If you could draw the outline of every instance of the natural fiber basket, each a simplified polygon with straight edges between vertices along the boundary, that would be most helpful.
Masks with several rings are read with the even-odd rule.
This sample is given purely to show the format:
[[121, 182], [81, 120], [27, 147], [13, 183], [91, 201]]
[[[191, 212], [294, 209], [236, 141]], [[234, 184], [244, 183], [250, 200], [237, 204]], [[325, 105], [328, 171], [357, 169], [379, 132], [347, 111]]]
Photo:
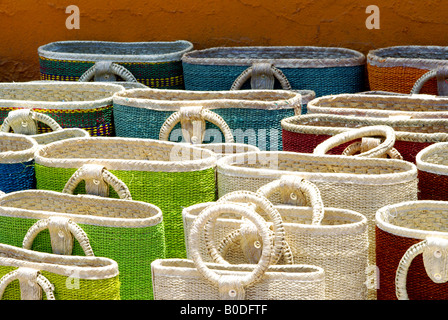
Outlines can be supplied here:
[[379, 288], [377, 292], [379, 300], [409, 299], [414, 300], [448, 300], [446, 264], [448, 232], [447, 225], [448, 202], [444, 201], [410, 201], [387, 206], [377, 211], [376, 220], [377, 266], [379, 270]]
[[[121, 287], [120, 291], [122, 300], [149, 300], [153, 299], [150, 263], [155, 260], [165, 258], [165, 244], [162, 211], [152, 204], [133, 200], [127, 187], [119, 179], [99, 165], [83, 165], [67, 183], [62, 193], [44, 190], [30, 190], [11, 193], [0, 197], [0, 225], [2, 230], [0, 242], [38, 251], [67, 255], [101, 256], [115, 260], [119, 265]], [[102, 197], [89, 194], [92, 186], [101, 190], [100, 184], [108, 187], [110, 183], [121, 199], [106, 198], [107, 194], [99, 193]], [[89, 195], [72, 195], [80, 181], [84, 181]]]
[[184, 83], [181, 59], [182, 55], [192, 49], [193, 45], [189, 41], [180, 40], [176, 41], [156, 42], [119, 42], [97, 41], [60, 41], [47, 44], [37, 48], [40, 61], [41, 80], [84, 81], [112, 81], [123, 80], [127, 82], [139, 82], [149, 87], [169, 89], [184, 89]]
[[[102, 165], [124, 183], [129, 189], [134, 200], [148, 202], [162, 209], [165, 229], [166, 253], [167, 258], [183, 258], [185, 254], [185, 248], [181, 213], [183, 207], [209, 201], [215, 201], [215, 172], [216, 158], [212, 151], [192, 147], [185, 144], [146, 139], [136, 139], [112, 137], [105, 138], [99, 137], [75, 138], [52, 143], [42, 147], [36, 153], [36, 171], [37, 189], [45, 190], [62, 191], [66, 183], [78, 168], [85, 164], [95, 164]], [[110, 197], [117, 197], [116, 193], [110, 189]], [[77, 188], [77, 193], [83, 193], [83, 189]]]
[[[258, 190], [258, 197], [276, 195], [278, 191], [286, 203], [274, 207], [278, 212], [284, 229], [286, 246], [279, 264], [306, 264], [319, 266], [325, 270], [326, 282], [326, 299], [333, 300], [360, 300], [367, 299], [366, 273], [368, 265], [368, 239], [367, 220], [365, 216], [350, 210], [323, 207], [318, 189], [310, 182], [293, 177], [285, 176], [264, 186]], [[217, 219], [214, 226], [214, 234], [212, 238], [218, 246], [218, 250], [229, 263], [256, 263], [261, 251], [261, 246], [254, 246], [260, 240], [258, 234], [253, 234], [253, 230], [243, 229], [247, 226], [235, 216]], [[200, 204], [184, 209], [183, 213], [187, 244], [189, 226], [194, 220], [209, 204]], [[218, 202], [236, 201], [251, 204], [251, 192], [245, 191], [235, 191], [222, 197]], [[200, 244], [205, 257], [208, 253], [207, 238], [202, 237]], [[301, 203], [300, 199], [306, 200], [303, 207], [291, 204]], [[289, 260], [284, 259], [286, 254], [290, 254]], [[265, 219], [274, 224], [276, 220]], [[267, 212], [260, 211], [265, 217]]]
[[[193, 223], [190, 230], [189, 244], [191, 260], [160, 260], [153, 262], [152, 269], [155, 299], [206, 300], [323, 300], [325, 296], [325, 271], [320, 267], [309, 265], [271, 265], [271, 257], [273, 253], [273, 240], [265, 220], [256, 212], [243, 204], [231, 203], [220, 204], [216, 203], [205, 208]], [[199, 249], [199, 238], [208, 222], [218, 218], [222, 214], [238, 215], [250, 221], [260, 234], [261, 238], [262, 250], [261, 256], [257, 264], [232, 265], [219, 263], [205, 263]], [[222, 258], [216, 248], [212, 254]]]
[[[370, 90], [379, 91], [388, 91], [408, 94], [411, 93], [423, 93], [437, 95], [447, 95], [443, 82], [447, 74], [444, 69], [448, 66], [448, 47], [438, 46], [424, 46], [412, 45], [410, 46], [397, 46], [382, 48], [370, 51], [367, 56], [367, 67]], [[440, 93], [439, 86], [443, 87]], [[441, 75], [438, 78], [437, 74]], [[432, 79], [439, 78], [440, 80]]]
[[120, 282], [117, 262], [103, 257], [67, 256], [38, 252], [0, 243], [0, 299], [5, 300], [110, 300], [120, 300]]
[[254, 145], [264, 150], [277, 150], [282, 146], [280, 122], [284, 117], [300, 114], [302, 105], [301, 94], [295, 92], [280, 90], [223, 91], [217, 92], [170, 90], [136, 90], [122, 91], [114, 96], [114, 119], [117, 136], [168, 140], [177, 142], [182, 141], [198, 144], [203, 143], [213, 143], [234, 142]]
[[349, 93], [364, 91], [364, 82], [365, 56], [361, 53], [353, 50], [342, 48], [305, 46], [301, 47], [283, 46], [272, 46], [270, 47], [218, 47], [192, 51], [185, 54], [182, 58], [186, 89], [200, 91], [250, 89], [261, 89], [310, 90], [314, 91], [317, 97], [330, 94]]
[[[51, 117], [63, 128], [79, 128], [88, 131], [91, 136], [110, 136], [114, 134], [113, 125], [113, 106], [112, 97], [114, 93], [124, 90], [122, 86], [118, 85], [98, 83], [91, 84], [83, 83], [65, 83], [61, 82], [55, 83], [41, 83], [27, 82], [25, 83], [0, 83], [0, 123], [2, 123], [8, 115], [10, 111], [18, 109], [31, 109], [37, 113], [43, 113]], [[40, 123], [38, 127], [38, 133], [46, 132], [50, 130], [47, 126]]]
[[194, 146], [199, 148], [209, 150], [215, 153], [217, 159], [221, 158], [225, 156], [230, 155], [254, 151], [261, 151], [255, 146], [246, 144], [238, 143], [212, 143], [208, 144], [201, 144]]
[[[412, 119], [395, 117], [385, 118], [354, 116], [347, 116], [328, 114], [308, 114], [301, 116], [296, 116], [283, 119], [281, 123], [282, 128], [283, 150], [305, 153], [312, 153], [317, 146], [326, 140], [335, 135], [352, 129], [370, 126], [388, 126], [394, 129], [395, 133], [395, 138], [394, 147], [401, 155], [403, 160], [415, 163], [417, 153], [426, 147], [434, 143], [439, 142], [448, 141], [448, 134], [446, 133], [448, 126], [448, 118], [432, 119]], [[342, 154], [347, 147], [358, 139], [344, 143], [328, 151], [328, 154]]]
[[4, 133], [0, 132], [0, 191], [7, 193], [15, 191], [30, 189], [34, 189], [36, 185], [35, 176], [34, 159], [34, 155], [38, 147], [37, 142], [31, 138], [23, 135], [11, 133]]

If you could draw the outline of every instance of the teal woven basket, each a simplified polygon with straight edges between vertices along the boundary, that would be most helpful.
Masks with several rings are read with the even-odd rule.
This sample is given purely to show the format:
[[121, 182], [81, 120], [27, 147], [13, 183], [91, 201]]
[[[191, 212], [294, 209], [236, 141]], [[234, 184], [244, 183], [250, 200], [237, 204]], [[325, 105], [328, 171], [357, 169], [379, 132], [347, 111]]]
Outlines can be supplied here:
[[40, 67], [41, 80], [74, 81], [113, 81], [138, 82], [151, 88], [184, 89], [184, 83], [181, 56], [192, 49], [193, 45], [189, 41], [179, 40], [177, 41], [153, 42], [121, 42], [99, 41], [62, 41], [49, 43], [38, 48]]
[[[133, 200], [145, 202], [155, 205], [162, 210], [164, 225], [166, 252], [167, 257], [177, 258], [186, 256], [181, 213], [183, 208], [189, 205], [215, 199], [215, 173], [216, 157], [213, 152], [178, 143], [146, 139], [137, 139], [113, 137], [92, 137], [90, 138], [74, 138], [51, 143], [40, 148], [36, 153], [35, 159], [36, 181], [36, 189], [43, 190], [62, 191], [69, 180], [77, 170], [86, 164], [94, 164], [102, 166], [124, 183], [128, 187]], [[79, 194], [86, 193], [81, 182], [74, 192]], [[110, 187], [109, 194], [111, 198], [118, 198], [118, 194]]]
[[[165, 90], [151, 89], [147, 90], [133, 89], [114, 94], [114, 122], [117, 136], [122, 137], [145, 138], [167, 140], [176, 142], [207, 143], [229, 143], [233, 142], [253, 145], [262, 150], [277, 150], [282, 147], [280, 122], [284, 118], [302, 113], [303, 106], [314, 96], [314, 92], [302, 91], [303, 95], [298, 91], [276, 90], [253, 90], [215, 91]], [[188, 131], [197, 125], [198, 132]]]
[[357, 51], [343, 48], [329, 47], [299, 46], [297, 47], [274, 46], [270, 47], [218, 47], [191, 51], [185, 54], [182, 59], [186, 90], [207, 91], [235, 90], [240, 89], [263, 89], [308, 90], [314, 91], [317, 97], [333, 94], [361, 92], [365, 90], [365, 55]]

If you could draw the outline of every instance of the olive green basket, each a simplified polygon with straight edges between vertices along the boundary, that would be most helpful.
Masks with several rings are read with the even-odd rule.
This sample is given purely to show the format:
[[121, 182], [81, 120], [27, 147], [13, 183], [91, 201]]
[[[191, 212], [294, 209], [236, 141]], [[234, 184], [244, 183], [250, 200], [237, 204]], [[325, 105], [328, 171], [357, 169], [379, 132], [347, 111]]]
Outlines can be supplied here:
[[120, 300], [120, 286], [118, 266], [116, 261], [102, 257], [68, 256], [38, 252], [0, 243], [0, 299], [5, 300], [106, 300]]
[[[128, 187], [133, 200], [151, 203], [162, 210], [165, 232], [166, 258], [186, 258], [182, 217], [182, 209], [197, 203], [213, 201], [215, 197], [215, 176], [216, 156], [212, 151], [201, 149], [185, 144], [147, 139], [110, 137], [91, 137], [89, 138], [75, 138], [51, 143], [40, 148], [35, 157], [36, 183], [37, 189], [44, 190], [62, 191], [66, 183], [78, 169], [85, 164], [94, 164], [101, 165], [120, 180]], [[85, 193], [82, 181], [73, 193]], [[118, 197], [116, 192], [110, 187], [110, 198]]]

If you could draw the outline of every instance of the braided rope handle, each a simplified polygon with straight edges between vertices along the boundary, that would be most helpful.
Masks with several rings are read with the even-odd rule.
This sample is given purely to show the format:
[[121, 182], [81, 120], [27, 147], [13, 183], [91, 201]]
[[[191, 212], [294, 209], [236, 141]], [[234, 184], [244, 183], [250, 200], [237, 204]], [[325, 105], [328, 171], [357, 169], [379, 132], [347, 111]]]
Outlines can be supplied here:
[[30, 109], [17, 109], [9, 112], [3, 123], [0, 128], [0, 132], [9, 132], [11, 127], [15, 133], [21, 134], [25, 134], [30, 135], [37, 134], [37, 126], [36, 122], [40, 122], [45, 124], [50, 127], [54, 131], [58, 131], [63, 129], [54, 119], [49, 116], [42, 113], [36, 112]]
[[[196, 144], [202, 144], [205, 132], [205, 121], [209, 121], [218, 127], [224, 135], [226, 143], [234, 143], [234, 139], [232, 131], [223, 118], [217, 114], [207, 109], [200, 107], [181, 107], [179, 111], [172, 113], [165, 121], [161, 127], [159, 135], [159, 140], [168, 141], [171, 132], [178, 123], [180, 122], [183, 127], [182, 132], [187, 143]], [[194, 123], [200, 123], [199, 127]]]
[[315, 225], [320, 225], [324, 215], [324, 206], [320, 191], [316, 185], [305, 179], [293, 176], [283, 176], [279, 179], [275, 180], [261, 187], [257, 191], [257, 193], [267, 198], [271, 197], [274, 193], [279, 191], [283, 193], [283, 199], [290, 198], [294, 200], [297, 198], [296, 192], [299, 192], [305, 195], [313, 211], [312, 224]]
[[442, 96], [448, 96], [448, 85], [446, 84], [446, 80], [448, 76], [448, 67], [444, 66], [429, 71], [424, 74], [416, 81], [411, 90], [411, 94], [419, 94], [422, 88], [427, 81], [433, 78], [437, 78], [438, 94]]
[[315, 148], [313, 153], [317, 155], [323, 155], [333, 148], [340, 145], [355, 139], [371, 136], [384, 136], [385, 138], [383, 142], [379, 144], [375, 147], [369, 150], [353, 156], [371, 158], [380, 157], [387, 153], [393, 146], [395, 142], [395, 132], [393, 128], [388, 126], [382, 125], [377, 126], [371, 126], [363, 127], [358, 129], [354, 129], [337, 134], [331, 137], [320, 144]]
[[251, 83], [253, 89], [261, 89], [272, 90], [274, 87], [274, 77], [280, 82], [282, 89], [287, 90], [292, 90], [290, 83], [287, 78], [281, 70], [275, 67], [271, 64], [265, 63], [253, 63], [253, 65], [244, 70], [235, 80], [231, 86], [230, 90], [238, 90], [242, 87], [245, 82], [254, 76], [254, 74], [259, 75], [262, 79], [257, 79]]
[[[71, 220], [66, 218], [50, 217], [51, 218], [39, 220], [34, 224], [30, 228], [25, 235], [22, 246], [25, 249], [31, 250], [32, 245], [37, 235], [44, 230], [49, 229], [54, 253], [67, 255], [71, 254], [72, 246], [73, 242], [68, 238], [72, 236], [78, 241], [86, 256], [94, 256], [94, 255], [88, 236], [81, 227]], [[52, 228], [53, 224], [56, 219], [63, 222], [63, 228], [58, 228], [61, 224], [56, 223], [56, 227]], [[67, 241], [71, 246], [64, 244], [60, 245], [62, 241]], [[60, 248], [55, 248], [57, 246]]]
[[[54, 291], [54, 287], [48, 279], [40, 273], [36, 271], [37, 275], [35, 281], [42, 289], [45, 292], [47, 300], [55, 300]], [[20, 277], [21, 273], [20, 270], [26, 268], [20, 268], [10, 272], [3, 276], [0, 280], [0, 300], [3, 295], [7, 287], [12, 281], [17, 280], [21, 281]], [[35, 300], [41, 297], [35, 295], [30, 297], [28, 295], [25, 299], [22, 295], [22, 300], [27, 299], [31, 300]], [[29, 285], [34, 286], [34, 282]]]
[[[233, 203], [214, 203], [204, 209], [197, 217], [194, 221], [190, 230], [189, 244], [190, 250], [190, 255], [199, 273], [207, 280], [218, 287], [220, 291], [220, 296], [222, 299], [235, 297], [240, 297], [243, 295], [237, 293], [246, 287], [254, 284], [262, 279], [270, 264], [272, 252], [272, 241], [269, 230], [265, 221], [262, 217], [249, 207], [241, 204]], [[242, 216], [252, 222], [259, 231], [261, 236], [263, 249], [259, 262], [250, 273], [241, 274], [237, 273], [225, 276], [217, 274], [214, 270], [209, 268], [204, 262], [199, 251], [199, 240], [201, 235], [209, 220], [214, 220], [224, 213], [229, 213]], [[216, 248], [212, 248], [212, 256], [220, 256]], [[224, 260], [221, 256], [218, 260]], [[234, 288], [228, 284], [233, 284]]]
[[95, 80], [100, 79], [96, 75], [100, 74], [101, 80], [99, 81], [116, 81], [114, 75], [121, 77], [124, 81], [129, 82], [138, 82], [134, 75], [127, 69], [123, 66], [109, 61], [98, 61], [91, 67], [82, 75], [80, 77], [78, 81], [83, 82], [87, 82], [91, 81], [95, 76]]
[[88, 164], [84, 164], [70, 178], [65, 185], [62, 191], [64, 193], [73, 194], [75, 189], [82, 180], [86, 181], [86, 190], [87, 194], [91, 194], [106, 197], [108, 196], [109, 188], [109, 184], [116, 191], [120, 199], [128, 200], [132, 200], [132, 197], [128, 188], [124, 182], [123, 182], [101, 165]]
[[[353, 143], [346, 147], [342, 153], [342, 155], [347, 156], [351, 156], [357, 154], [357, 153], [362, 151], [364, 146], [365, 141], [364, 140], [362, 141], [358, 141]], [[389, 156], [389, 158], [394, 159], [403, 160], [403, 158], [399, 151], [395, 148], [390, 148], [384, 156]], [[375, 141], [376, 147], [380, 143], [377, 138]]]

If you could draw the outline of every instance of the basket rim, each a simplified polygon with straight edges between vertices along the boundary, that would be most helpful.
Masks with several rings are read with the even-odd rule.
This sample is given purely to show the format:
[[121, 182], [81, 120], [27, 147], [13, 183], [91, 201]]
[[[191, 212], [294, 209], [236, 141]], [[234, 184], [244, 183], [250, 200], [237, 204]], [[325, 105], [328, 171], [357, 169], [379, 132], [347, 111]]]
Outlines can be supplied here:
[[430, 162], [426, 159], [432, 154], [440, 150], [447, 151], [448, 143], [444, 142], [439, 142], [431, 145], [421, 150], [416, 156], [416, 163], [418, 170], [441, 175], [448, 175], [448, 166], [446, 165]]
[[[141, 42], [127, 42], [105, 41], [83, 40], [85, 41], [71, 40], [64, 41], [56, 41], [43, 45], [38, 48], [38, 55], [48, 59], [80, 61], [88, 61], [95, 62], [104, 60], [116, 62], [143, 62], [141, 63], [161, 62], [180, 61], [183, 54], [193, 49], [193, 44], [189, 41], [185, 40], [163, 41]], [[101, 54], [95, 54], [75, 53], [52, 51], [57, 46], [77, 45], [101, 46], [110, 45], [124, 47], [139, 47], [144, 46], [148, 47], [160, 45], [173, 45], [173, 50], [171, 53], [161, 54], [137, 54], [133, 55]], [[176, 48], [177, 45], [181, 48]]]
[[[365, 64], [366, 58], [364, 54], [358, 51], [352, 49], [337, 47], [303, 46], [242, 46], [238, 47], [216, 47], [199, 50], [193, 50], [185, 54], [182, 58], [182, 62], [187, 64], [208, 65], [233, 66], [249, 66], [254, 62], [267, 62], [272, 63], [275, 67], [284, 68], [317, 68], [340, 67], [360, 66]], [[238, 50], [242, 51], [253, 50], [263, 51], [270, 50], [275, 50], [278, 52], [287, 50], [291, 51], [323, 51], [343, 53], [352, 55], [348, 58], [300, 59], [286, 59], [282, 58], [262, 59], [240, 58], [217, 58], [212, 56], [206, 58], [194, 57], [198, 54], [208, 53], [212, 54], [221, 51], [233, 51]]]
[[53, 142], [51, 139], [57, 139], [55, 141], [74, 137], [75, 136], [70, 136], [70, 134], [76, 134], [76, 137], [90, 137], [90, 136], [89, 132], [84, 129], [78, 128], [63, 128], [63, 129], [50, 132], [47, 132], [33, 135], [29, 135], [29, 137], [35, 140], [39, 145], [48, 144], [48, 140], [49, 138], [51, 143], [52, 142]]
[[[97, 280], [112, 278], [119, 275], [118, 265], [117, 262], [109, 258], [103, 257], [87, 256], [59, 255], [35, 251], [0, 243], [0, 266], [22, 267], [26, 267], [70, 277], [76, 272], [76, 276], [82, 279]], [[8, 254], [8, 257], [3, 256]]]
[[28, 136], [20, 134], [0, 132], [0, 139], [6, 139], [17, 140], [27, 142], [29, 147], [25, 149], [18, 151], [8, 151], [0, 152], [0, 163], [5, 164], [9, 164], [21, 162], [28, 162], [34, 159], [34, 155], [37, 150], [39, 146], [36, 140]]

